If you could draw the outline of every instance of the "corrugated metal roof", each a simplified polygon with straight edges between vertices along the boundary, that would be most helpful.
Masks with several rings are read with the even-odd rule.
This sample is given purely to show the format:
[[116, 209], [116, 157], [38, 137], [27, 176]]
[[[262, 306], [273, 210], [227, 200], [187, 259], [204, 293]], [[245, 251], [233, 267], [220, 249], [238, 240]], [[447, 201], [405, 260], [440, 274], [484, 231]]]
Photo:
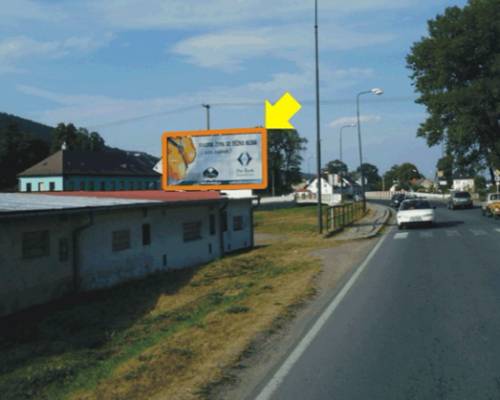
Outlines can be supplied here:
[[114, 207], [122, 205], [127, 206], [133, 206], [134, 204], [163, 203], [190, 203], [210, 201], [216, 201], [224, 198], [217, 192], [167, 192], [150, 190], [152, 191], [128, 191], [106, 192], [54, 192], [41, 194], [37, 193], [0, 193], [0, 213], [30, 212], [34, 211], [67, 210], [94, 207]]
[[143, 203], [151, 203], [152, 199], [144, 199], [104, 198], [85, 196], [56, 196], [47, 194], [21, 193], [0, 193], [0, 212], [25, 211], [52, 210], [58, 210], [75, 208], [92, 207], [113, 206], [126, 204]]

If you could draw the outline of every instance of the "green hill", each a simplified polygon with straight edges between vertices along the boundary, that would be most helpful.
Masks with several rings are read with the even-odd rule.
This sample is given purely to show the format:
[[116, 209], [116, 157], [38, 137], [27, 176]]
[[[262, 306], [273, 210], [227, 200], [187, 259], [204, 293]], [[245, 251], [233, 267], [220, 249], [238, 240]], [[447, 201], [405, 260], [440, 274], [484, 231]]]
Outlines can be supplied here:
[[11, 123], [15, 123], [18, 127], [21, 132], [29, 133], [38, 138], [50, 144], [52, 132], [54, 128], [46, 125], [6, 113], [0, 112], [0, 132]]

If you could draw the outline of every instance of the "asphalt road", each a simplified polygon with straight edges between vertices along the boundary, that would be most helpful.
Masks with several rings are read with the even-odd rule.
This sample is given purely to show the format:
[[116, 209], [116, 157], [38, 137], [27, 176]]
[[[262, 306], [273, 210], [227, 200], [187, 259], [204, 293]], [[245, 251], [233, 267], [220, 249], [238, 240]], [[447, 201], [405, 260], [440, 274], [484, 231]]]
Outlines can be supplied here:
[[500, 222], [481, 216], [480, 209], [451, 211], [439, 205], [436, 211], [437, 227], [402, 230], [392, 229], [350, 289], [309, 345], [292, 366], [274, 392], [264, 385], [264, 394], [271, 394], [271, 399], [347, 399], [351, 400], [360, 399], [500, 399]]

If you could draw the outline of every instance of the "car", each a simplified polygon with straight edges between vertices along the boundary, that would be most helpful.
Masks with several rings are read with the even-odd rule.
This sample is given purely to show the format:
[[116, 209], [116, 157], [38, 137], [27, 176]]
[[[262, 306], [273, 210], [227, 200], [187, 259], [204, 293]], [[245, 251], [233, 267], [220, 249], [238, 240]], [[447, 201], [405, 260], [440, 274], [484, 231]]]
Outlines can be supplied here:
[[500, 198], [499, 200], [490, 202], [491, 203], [487, 204], [486, 209], [484, 213], [484, 215], [498, 219], [500, 218]]
[[435, 215], [434, 208], [426, 199], [407, 199], [402, 202], [399, 208], [396, 216], [398, 228], [402, 229], [410, 225], [425, 225], [432, 226], [435, 221]]
[[488, 193], [486, 199], [485, 203], [483, 203], [482, 208], [482, 215], [486, 216], [490, 216], [488, 206], [493, 203], [500, 201], [500, 193]]
[[391, 199], [391, 206], [394, 208], [398, 209], [401, 203], [405, 198], [405, 194], [399, 193], [395, 194], [394, 194]]
[[458, 192], [453, 192], [450, 196], [448, 203], [448, 209], [454, 210], [458, 208], [473, 208], [473, 202], [472, 197], [469, 192], [463, 191], [456, 191]]

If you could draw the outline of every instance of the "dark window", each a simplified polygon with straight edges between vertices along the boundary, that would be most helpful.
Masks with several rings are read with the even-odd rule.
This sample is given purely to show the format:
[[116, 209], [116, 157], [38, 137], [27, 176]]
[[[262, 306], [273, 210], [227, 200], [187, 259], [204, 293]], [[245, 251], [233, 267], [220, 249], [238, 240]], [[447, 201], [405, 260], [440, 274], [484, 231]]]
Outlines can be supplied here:
[[111, 190], [115, 191], [116, 189], [116, 183], [117, 182], [113, 181], [111, 183]]
[[228, 219], [227, 212], [225, 211], [223, 211], [221, 217], [222, 221], [221, 222], [222, 227], [222, 231], [225, 232], [228, 230]]
[[244, 226], [243, 221], [243, 216], [234, 216], [233, 219], [233, 231], [239, 231], [243, 230]]
[[466, 192], [456, 192], [455, 194], [454, 192], [454, 197], [457, 198], [465, 198], [467, 199], [471, 197], [470, 193]]
[[183, 239], [185, 242], [198, 240], [202, 238], [201, 233], [201, 225], [202, 227], [201, 221], [197, 221], [195, 222], [191, 222], [183, 223]]
[[32, 185], [31, 183], [27, 183], [26, 186], [26, 190], [27, 192], [31, 192], [32, 190]]
[[86, 182], [82, 181], [80, 183], [80, 190], [83, 191], [85, 190], [85, 183]]
[[89, 184], [89, 189], [90, 191], [94, 191], [95, 189], [95, 185], [93, 181], [90, 181]]
[[113, 252], [115, 252], [125, 250], [130, 248], [130, 231], [127, 229], [123, 230], [115, 231], [112, 232], [112, 248]]
[[22, 235], [22, 256], [26, 259], [42, 257], [50, 255], [50, 238], [48, 229], [43, 231], [25, 232]]
[[105, 191], [106, 185], [104, 181], [101, 181], [100, 184], [100, 189], [101, 191]]
[[134, 182], [129, 182], [128, 187], [129, 185], [129, 190], [134, 190]]
[[208, 244], [209, 255], [210, 254], [212, 254], [212, 244]]
[[138, 190], [142, 190], [143, 188], [143, 182], [138, 182], [137, 187], [138, 185]]
[[142, 242], [144, 246], [146, 245], [150, 245], [151, 243], [151, 233], [150, 224], [143, 224], [142, 227]]
[[215, 215], [211, 214], [210, 213], [209, 220], [209, 229], [210, 235], [215, 235], [216, 231], [215, 219]]
[[154, 185], [153, 187], [156, 191], [158, 188], [158, 182], [154, 182]]
[[125, 190], [125, 183], [126, 182], [122, 181], [120, 183], [120, 190]]
[[416, 200], [406, 200], [401, 204], [400, 209], [401, 210], [407, 210], [426, 209], [431, 209], [430, 203], [428, 201]]
[[162, 258], [162, 262], [164, 267], [168, 266], [167, 265], [167, 256], [165, 253]]
[[53, 182], [49, 182], [49, 191], [54, 191], [55, 189], [55, 183]]
[[69, 250], [68, 239], [66, 238], [60, 238], [59, 241], [59, 261], [64, 262], [62, 261], [67, 261], [69, 256]]
[[69, 191], [73, 191], [74, 189], [74, 185], [72, 181], [71, 181], [67, 183], [67, 190]]

